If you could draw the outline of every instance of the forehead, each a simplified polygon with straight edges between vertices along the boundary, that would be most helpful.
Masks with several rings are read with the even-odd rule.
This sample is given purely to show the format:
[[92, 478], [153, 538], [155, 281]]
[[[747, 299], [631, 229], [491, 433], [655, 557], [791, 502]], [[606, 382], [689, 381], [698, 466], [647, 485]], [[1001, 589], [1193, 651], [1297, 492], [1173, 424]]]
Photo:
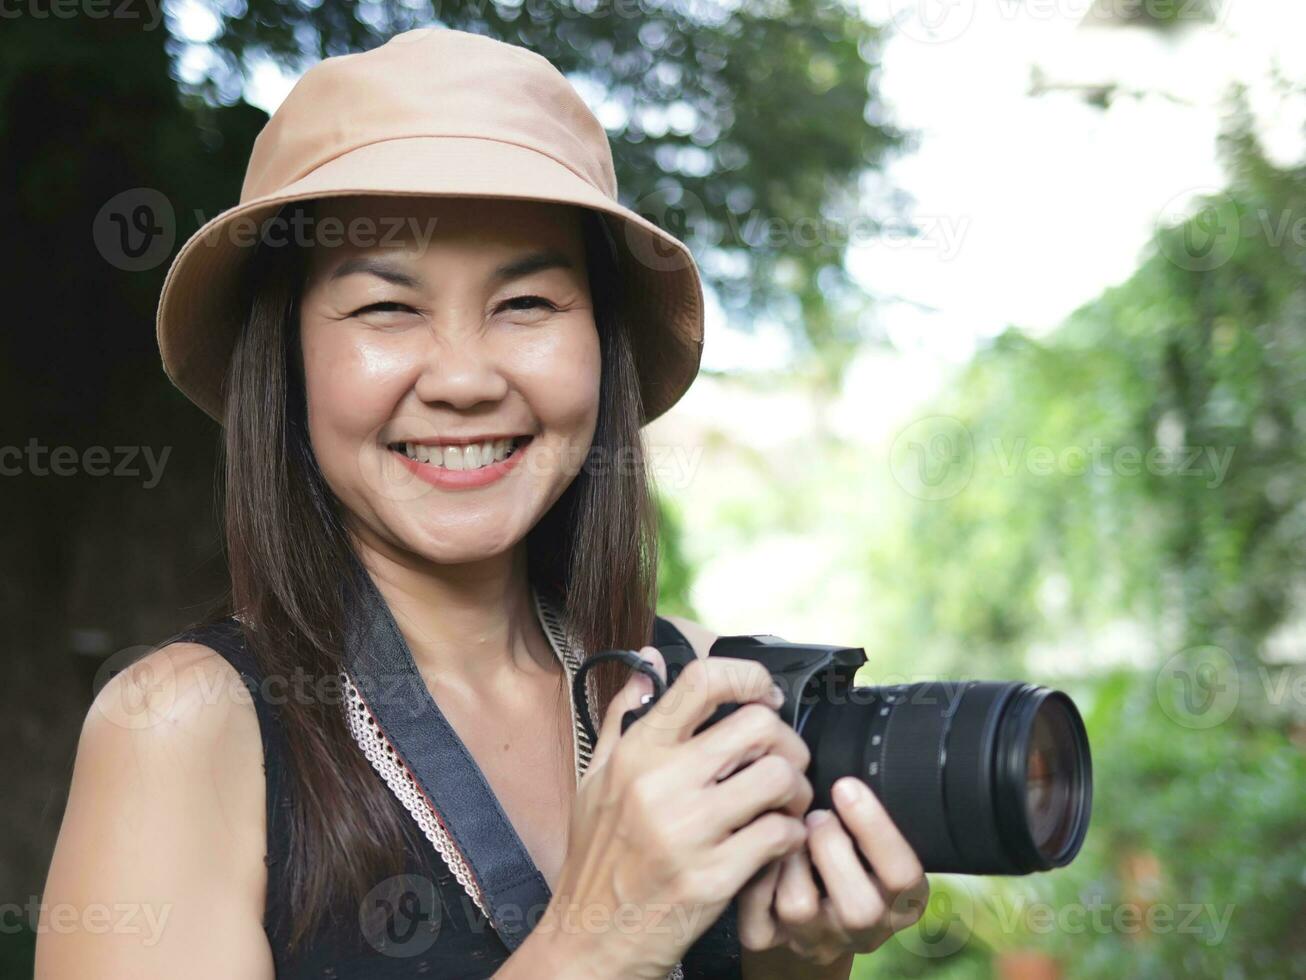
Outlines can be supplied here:
[[316, 233], [307, 235], [316, 268], [361, 252], [401, 250], [417, 254], [454, 247], [500, 257], [505, 250], [553, 247], [583, 262], [584, 247], [580, 208], [560, 203], [494, 198], [450, 197], [354, 196], [313, 201], [308, 209]]

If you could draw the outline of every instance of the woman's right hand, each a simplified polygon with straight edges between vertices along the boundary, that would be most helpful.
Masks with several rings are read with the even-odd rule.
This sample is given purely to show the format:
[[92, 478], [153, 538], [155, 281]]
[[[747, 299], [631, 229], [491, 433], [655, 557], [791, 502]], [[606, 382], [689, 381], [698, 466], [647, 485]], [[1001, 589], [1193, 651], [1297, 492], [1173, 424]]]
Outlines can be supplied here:
[[[608, 706], [589, 768], [578, 789], [570, 827], [569, 848], [550, 905], [534, 932], [579, 976], [663, 979], [696, 939], [712, 925], [748, 880], [772, 862], [804, 846], [807, 834], [802, 820], [813, 794], [805, 773], [811, 755], [803, 741], [778, 715], [779, 700], [769, 672], [755, 661], [713, 657], [692, 661], [658, 702], [622, 735], [621, 718], [653, 690], [650, 679], [637, 672]], [[742, 706], [701, 733], [693, 733], [719, 705], [735, 702]], [[654, 646], [639, 652], [665, 679], [665, 664]]]

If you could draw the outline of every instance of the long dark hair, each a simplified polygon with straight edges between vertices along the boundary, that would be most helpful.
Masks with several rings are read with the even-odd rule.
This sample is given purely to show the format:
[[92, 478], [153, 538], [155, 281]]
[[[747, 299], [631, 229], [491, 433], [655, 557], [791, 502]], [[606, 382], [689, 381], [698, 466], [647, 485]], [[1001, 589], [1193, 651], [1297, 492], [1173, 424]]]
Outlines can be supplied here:
[[[230, 607], [240, 616], [244, 638], [264, 676], [335, 680], [343, 660], [342, 577], [358, 566], [336, 497], [325, 482], [309, 442], [299, 340], [298, 305], [307, 263], [306, 250], [292, 241], [265, 235], [251, 259], [246, 282], [246, 310], [225, 383], [225, 499], [226, 545], [231, 577]], [[581, 208], [588, 274], [601, 350], [600, 402], [591, 453], [609, 466], [585, 466], [526, 538], [529, 575], [535, 587], [555, 599], [568, 629], [586, 652], [643, 646], [651, 641], [656, 594], [657, 520], [641, 437], [641, 397], [631, 339], [621, 316], [616, 262], [598, 212]], [[411, 821], [351, 738], [340, 704], [329, 698], [287, 698], [279, 710], [290, 754], [290, 855], [280, 874], [290, 918], [279, 927], [292, 949], [341, 904], [358, 902], [385, 877], [402, 873], [405, 847], [420, 846]], [[625, 678], [603, 665], [595, 672], [597, 701], [604, 706]], [[303, 202], [285, 207], [278, 217], [287, 222], [312, 206]]]

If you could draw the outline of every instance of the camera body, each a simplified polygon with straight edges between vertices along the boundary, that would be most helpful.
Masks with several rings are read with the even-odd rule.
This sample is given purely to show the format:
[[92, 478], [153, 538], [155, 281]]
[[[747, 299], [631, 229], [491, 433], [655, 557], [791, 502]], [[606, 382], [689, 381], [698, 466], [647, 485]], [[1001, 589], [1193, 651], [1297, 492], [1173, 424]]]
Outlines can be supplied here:
[[[851, 775], [862, 779], [876, 794], [928, 872], [1017, 875], [1064, 866], [1078, 853], [1088, 829], [1092, 795], [1091, 754], [1082, 719], [1072, 700], [1063, 693], [1023, 682], [939, 681], [882, 687], [857, 686], [854, 676], [867, 660], [862, 648], [791, 643], [772, 635], [719, 636], [708, 655], [757, 661], [766, 667], [786, 697], [779, 716], [803, 738], [812, 754], [807, 774], [814, 790], [813, 807], [831, 808], [830, 791], [836, 779]], [[697, 654], [683, 643], [657, 646], [667, 665], [667, 686], [671, 686]], [[652, 708], [661, 691], [649, 703], [624, 714], [622, 732]], [[724, 704], [696, 730], [702, 731], [737, 709], [739, 704]]]

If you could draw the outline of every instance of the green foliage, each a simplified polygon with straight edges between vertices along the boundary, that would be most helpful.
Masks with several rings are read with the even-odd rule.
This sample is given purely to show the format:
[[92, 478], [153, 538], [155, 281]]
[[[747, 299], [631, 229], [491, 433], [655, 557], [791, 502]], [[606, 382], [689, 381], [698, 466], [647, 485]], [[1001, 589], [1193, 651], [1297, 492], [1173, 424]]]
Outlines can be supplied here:
[[676, 615], [694, 619], [698, 616], [694, 609], [689, 595], [693, 570], [684, 553], [682, 542], [681, 523], [675, 502], [666, 498], [658, 498], [659, 528], [658, 538], [659, 556], [657, 578], [658, 592], [657, 611], [659, 615]]
[[[868, 567], [898, 607], [886, 649], [901, 659], [927, 647], [951, 673], [1030, 673], [1032, 662], [1085, 706], [1094, 752], [1096, 794], [1092, 830], [1083, 852], [1069, 869], [1032, 878], [975, 882], [973, 935], [957, 954], [927, 962], [898, 941], [860, 966], [864, 976], [975, 976], [976, 964], [1007, 949], [1037, 949], [1057, 957], [1069, 977], [1285, 977], [1306, 975], [1306, 732], [1299, 601], [1306, 564], [1306, 285], [1306, 170], [1277, 171], [1237, 120], [1223, 141], [1233, 182], [1184, 225], [1157, 231], [1153, 250], [1130, 280], [1077, 311], [1057, 332], [1039, 342], [1011, 330], [976, 357], [935, 405], [917, 440], [923, 474], [897, 533], [870, 543]], [[1189, 718], [1173, 710], [1199, 650], [1213, 648], [1230, 664], [1219, 680], [1236, 694], [1225, 717]], [[1045, 902], [1055, 924], [1045, 930], [1031, 910]], [[1130, 650], [1113, 640], [1120, 623], [1130, 627]]]

